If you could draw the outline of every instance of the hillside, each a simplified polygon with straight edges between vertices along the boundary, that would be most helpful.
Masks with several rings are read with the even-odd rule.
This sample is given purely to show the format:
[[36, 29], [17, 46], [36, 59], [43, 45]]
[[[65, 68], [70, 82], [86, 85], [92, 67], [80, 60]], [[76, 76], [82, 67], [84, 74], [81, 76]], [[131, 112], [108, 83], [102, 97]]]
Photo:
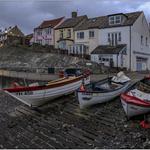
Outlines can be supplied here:
[[[19, 47], [21, 46], [16, 47], [12, 46], [8, 46], [6, 47], [0, 48], [0, 68], [8, 68], [12, 70], [28, 68], [27, 70], [32, 68], [57, 67], [59, 68], [62, 67], [83, 67], [81, 68], [86, 67], [86, 63], [91, 61], [81, 59], [81, 58], [69, 56], [58, 54], [54, 54], [46, 52], [42, 52], [36, 51], [30, 48], [24, 47]], [[102, 67], [94, 63], [92, 63], [91, 69], [94, 68], [99, 70]]]

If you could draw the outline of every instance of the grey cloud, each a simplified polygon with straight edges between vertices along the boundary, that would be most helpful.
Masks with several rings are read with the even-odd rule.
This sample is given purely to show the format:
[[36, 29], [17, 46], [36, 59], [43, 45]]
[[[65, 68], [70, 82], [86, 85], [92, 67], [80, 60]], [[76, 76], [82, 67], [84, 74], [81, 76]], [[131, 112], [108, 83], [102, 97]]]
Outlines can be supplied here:
[[25, 33], [29, 33], [33, 31], [33, 28], [39, 25], [43, 20], [50, 19], [63, 16], [70, 17], [71, 10], [72, 11], [78, 11], [78, 14], [81, 15], [87, 14], [89, 17], [93, 17], [98, 16], [121, 12], [126, 12], [142, 10], [145, 12], [146, 17], [150, 20], [150, 2], [147, 0], [94, 0], [42, 0], [31, 0], [33, 1], [25, 0], [27, 1], [23, 0], [22, 1], [16, 0], [9, 1], [5, 0], [7, 1], [0, 1], [0, 26], [6, 27], [12, 25], [19, 25], [19, 26]]

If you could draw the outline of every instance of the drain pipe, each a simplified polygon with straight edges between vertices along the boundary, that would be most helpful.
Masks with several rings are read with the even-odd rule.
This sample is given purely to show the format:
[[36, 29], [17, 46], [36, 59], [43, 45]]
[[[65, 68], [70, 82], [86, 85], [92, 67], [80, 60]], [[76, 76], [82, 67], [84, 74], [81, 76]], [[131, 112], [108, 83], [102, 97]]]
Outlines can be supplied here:
[[132, 56], [131, 49], [131, 25], [130, 27], [130, 32], [129, 30], [130, 34], [130, 51], [129, 58], [130, 56], [129, 61], [129, 62], [130, 68], [129, 66], [131, 72], [131, 54]]

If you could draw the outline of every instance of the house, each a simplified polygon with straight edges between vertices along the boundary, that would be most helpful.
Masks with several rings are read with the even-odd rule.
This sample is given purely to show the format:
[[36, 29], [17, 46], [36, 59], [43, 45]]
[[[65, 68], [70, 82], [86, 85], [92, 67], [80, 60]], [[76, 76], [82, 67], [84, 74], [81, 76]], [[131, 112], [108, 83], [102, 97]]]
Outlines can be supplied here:
[[72, 18], [69, 18], [67, 19], [60, 25], [55, 29], [55, 48], [65, 49], [69, 50], [72, 45], [74, 44], [75, 38], [74, 31], [77, 26], [81, 24], [86, 20], [87, 20], [87, 16], [86, 15], [82, 16], [77, 16], [77, 12], [72, 12]]
[[[150, 69], [150, 38], [149, 25], [145, 17], [144, 13], [140, 11], [140, 12], [125, 13], [112, 14], [107, 16], [103, 16], [94, 18], [90, 18], [75, 29], [75, 43], [73, 48], [75, 51], [75, 53], [87, 53], [91, 54], [91, 60], [100, 63], [104, 63], [104, 65], [112, 64], [111, 61], [115, 67], [119, 67], [126, 68], [129, 70], [136, 71], [146, 70]], [[118, 47], [120, 48], [118, 52]]]
[[32, 45], [34, 41], [33, 34], [33, 33], [26, 35], [25, 38], [24, 44], [30, 46], [28, 45]]
[[114, 46], [106, 45], [101, 45], [95, 48], [91, 53], [91, 60], [95, 61], [93, 62], [97, 62], [103, 64], [104, 64], [104, 66], [112, 67], [116, 67], [123, 68], [123, 64], [126, 62], [124, 62], [126, 54], [126, 44], [121, 44], [119, 45]]
[[23, 40], [24, 36], [23, 32], [17, 27], [19, 26], [15, 26], [13, 27], [6, 28], [2, 31], [1, 29], [0, 36], [0, 44], [3, 45], [7, 45], [17, 41], [17, 43], [22, 44], [23, 44]]
[[38, 43], [42, 45], [54, 45], [55, 41], [54, 42], [55, 37], [54, 39], [55, 34], [54, 33], [54, 29], [58, 26], [64, 21], [64, 17], [60, 17], [62, 18], [58, 18], [53, 20], [47, 20], [42, 22], [38, 27], [34, 29], [34, 33], [33, 38], [34, 43]]

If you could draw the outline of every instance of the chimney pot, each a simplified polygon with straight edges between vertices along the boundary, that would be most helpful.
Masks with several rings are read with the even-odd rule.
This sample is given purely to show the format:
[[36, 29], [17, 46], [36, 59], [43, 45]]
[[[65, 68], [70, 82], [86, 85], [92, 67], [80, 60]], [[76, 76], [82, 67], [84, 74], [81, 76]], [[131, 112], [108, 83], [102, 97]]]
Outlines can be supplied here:
[[77, 16], [77, 12], [75, 11], [73, 12], [72, 13], [72, 18], [76, 18]]

